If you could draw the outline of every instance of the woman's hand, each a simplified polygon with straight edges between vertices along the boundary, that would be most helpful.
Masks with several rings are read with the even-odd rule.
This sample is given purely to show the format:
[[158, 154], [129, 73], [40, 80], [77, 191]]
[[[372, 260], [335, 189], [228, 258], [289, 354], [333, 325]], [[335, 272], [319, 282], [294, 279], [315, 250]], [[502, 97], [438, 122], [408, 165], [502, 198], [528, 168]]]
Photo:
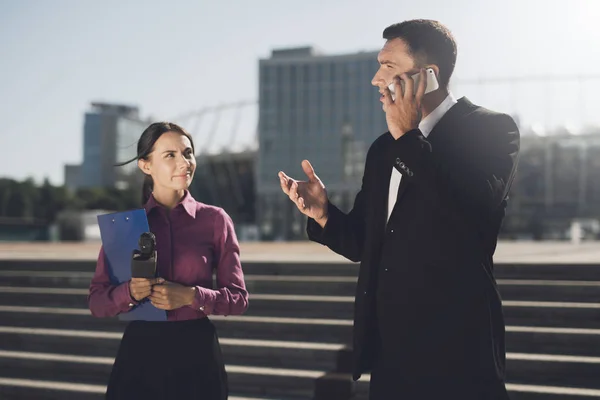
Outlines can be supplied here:
[[165, 281], [163, 284], [153, 286], [150, 298], [151, 303], [157, 308], [165, 310], [171, 310], [191, 305], [194, 301], [196, 290], [192, 287], [184, 286], [173, 282]]
[[131, 297], [138, 302], [151, 295], [153, 285], [161, 284], [166, 281], [162, 278], [155, 278], [151, 279], [143, 278], [132, 278], [129, 282], [129, 288]]

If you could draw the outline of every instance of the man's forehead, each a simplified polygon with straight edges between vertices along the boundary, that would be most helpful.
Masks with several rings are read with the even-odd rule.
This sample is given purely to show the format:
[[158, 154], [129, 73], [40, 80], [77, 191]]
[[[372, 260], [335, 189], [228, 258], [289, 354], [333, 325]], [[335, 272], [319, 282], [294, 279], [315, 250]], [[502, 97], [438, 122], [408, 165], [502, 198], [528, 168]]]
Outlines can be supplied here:
[[381, 51], [392, 52], [408, 52], [408, 48], [406, 44], [402, 39], [398, 38], [394, 38], [386, 41]]
[[387, 40], [383, 47], [380, 51], [378, 55], [378, 61], [394, 60], [403, 59], [403, 61], [407, 59], [413, 59], [408, 52], [408, 48], [403, 40], [398, 38]]

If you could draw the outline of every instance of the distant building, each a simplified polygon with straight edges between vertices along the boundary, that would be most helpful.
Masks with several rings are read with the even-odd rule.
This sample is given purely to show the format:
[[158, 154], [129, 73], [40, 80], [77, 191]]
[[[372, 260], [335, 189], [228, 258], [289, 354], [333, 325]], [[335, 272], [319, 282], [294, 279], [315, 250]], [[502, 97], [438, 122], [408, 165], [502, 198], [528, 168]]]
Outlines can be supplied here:
[[102, 103], [91, 103], [91, 110], [85, 114], [83, 138], [83, 162], [78, 172], [76, 166], [65, 166], [65, 182], [70, 188], [89, 187], [108, 187], [125, 188], [133, 184], [141, 184], [141, 174], [137, 173], [137, 164], [133, 163], [127, 166], [116, 168], [115, 164], [131, 159], [137, 155], [137, 140], [148, 123], [140, 119], [138, 108], [125, 105]]
[[305, 219], [281, 191], [276, 172], [283, 170], [293, 177], [305, 179], [300, 166], [302, 159], [310, 160], [317, 173], [327, 186], [328, 192], [333, 202], [344, 210], [349, 210], [360, 187], [366, 153], [375, 138], [387, 131], [386, 124], [377, 89], [371, 85], [371, 81], [378, 68], [377, 52], [367, 52], [339, 55], [322, 55], [310, 47], [273, 50], [271, 57], [259, 61], [259, 143], [256, 180], [258, 201], [257, 213], [260, 232], [263, 239], [286, 240], [304, 238]]
[[259, 235], [256, 229], [256, 205], [255, 180], [256, 158], [257, 154], [254, 149], [242, 152], [234, 153], [224, 153], [212, 155], [202, 155], [197, 157], [197, 167], [194, 180], [190, 188], [192, 194], [196, 200], [223, 208], [230, 216], [235, 223], [236, 230], [241, 240], [258, 240]]
[[517, 172], [510, 195], [507, 218], [504, 225], [504, 233], [508, 235], [518, 235], [522, 232], [541, 238], [560, 238], [574, 219], [600, 219], [600, 129], [575, 136], [562, 128], [547, 136], [539, 136], [532, 134], [522, 135], [520, 159]]
[[64, 166], [64, 178], [65, 186], [69, 191], [74, 192], [78, 188], [82, 186], [81, 181], [81, 165], [68, 165], [68, 164]]

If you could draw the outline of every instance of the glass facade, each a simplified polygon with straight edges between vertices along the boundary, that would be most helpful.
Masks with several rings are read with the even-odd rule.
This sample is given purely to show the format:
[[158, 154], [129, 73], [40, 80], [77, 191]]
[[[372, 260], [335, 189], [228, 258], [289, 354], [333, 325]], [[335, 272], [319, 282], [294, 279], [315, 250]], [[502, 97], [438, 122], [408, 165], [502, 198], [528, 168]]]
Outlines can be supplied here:
[[99, 167], [101, 163], [102, 159], [102, 115], [91, 113], [86, 113], [84, 125], [84, 138], [83, 161], [81, 173], [81, 185], [87, 187], [102, 186], [102, 173]]
[[126, 187], [133, 183], [141, 182], [141, 178], [137, 172], [137, 164], [133, 163], [124, 167], [116, 168], [115, 164], [131, 159], [137, 155], [137, 140], [147, 125], [137, 117], [137, 108], [110, 104], [92, 104], [92, 111], [85, 114], [84, 130], [83, 157], [79, 186], [84, 187]]
[[[116, 146], [115, 153], [116, 157], [115, 164], [131, 160], [137, 156], [137, 142], [143, 131], [147, 127], [146, 123], [135, 119], [131, 119], [123, 117], [119, 117], [116, 122]], [[135, 161], [127, 165], [115, 168], [115, 186], [119, 188], [126, 188], [132, 185], [136, 185], [141, 186], [143, 180], [143, 176], [138, 167]]]
[[281, 193], [277, 172], [281, 170], [298, 179], [306, 178], [301, 168], [301, 161], [308, 158], [327, 187], [330, 196], [339, 200], [335, 203], [347, 211], [359, 189], [367, 151], [373, 140], [386, 131], [385, 117], [381, 109], [378, 91], [370, 83], [377, 70], [376, 52], [334, 56], [314, 56], [308, 48], [304, 53], [296, 52], [292, 56], [276, 55], [269, 59], [261, 60], [259, 67], [259, 153], [257, 169], [258, 220], [263, 239], [287, 240], [304, 238], [305, 219], [288, 199]]

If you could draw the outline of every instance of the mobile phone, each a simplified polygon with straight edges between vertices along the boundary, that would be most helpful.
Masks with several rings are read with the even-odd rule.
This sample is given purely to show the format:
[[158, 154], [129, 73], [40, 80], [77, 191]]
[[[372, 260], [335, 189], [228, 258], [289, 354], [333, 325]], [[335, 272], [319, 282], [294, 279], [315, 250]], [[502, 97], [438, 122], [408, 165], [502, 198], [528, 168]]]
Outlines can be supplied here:
[[[427, 78], [425, 94], [436, 90], [440, 87], [434, 70], [430, 68], [425, 69]], [[417, 73], [411, 76], [414, 81], [413, 91], [415, 95], [419, 85], [420, 77], [420, 73]], [[392, 100], [396, 101], [395, 100], [396, 97], [395, 84], [393, 80], [388, 86], [392, 96]], [[403, 94], [405, 83], [401, 79], [402, 92]]]

